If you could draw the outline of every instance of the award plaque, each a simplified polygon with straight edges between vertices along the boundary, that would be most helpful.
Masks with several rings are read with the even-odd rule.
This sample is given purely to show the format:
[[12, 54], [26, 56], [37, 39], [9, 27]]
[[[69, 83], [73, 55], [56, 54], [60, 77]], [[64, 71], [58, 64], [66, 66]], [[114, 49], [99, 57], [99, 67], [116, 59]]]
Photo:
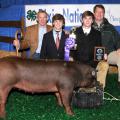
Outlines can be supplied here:
[[106, 47], [95, 47], [94, 50], [94, 61], [99, 61], [104, 60], [105, 48]]

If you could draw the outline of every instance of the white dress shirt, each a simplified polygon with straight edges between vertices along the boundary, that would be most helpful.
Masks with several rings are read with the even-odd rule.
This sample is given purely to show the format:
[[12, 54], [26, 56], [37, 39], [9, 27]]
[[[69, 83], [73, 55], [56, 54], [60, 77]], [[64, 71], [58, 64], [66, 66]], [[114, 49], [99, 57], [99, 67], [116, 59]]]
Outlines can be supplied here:
[[89, 28], [82, 27], [84, 34], [88, 35], [90, 33], [91, 29], [91, 27]]

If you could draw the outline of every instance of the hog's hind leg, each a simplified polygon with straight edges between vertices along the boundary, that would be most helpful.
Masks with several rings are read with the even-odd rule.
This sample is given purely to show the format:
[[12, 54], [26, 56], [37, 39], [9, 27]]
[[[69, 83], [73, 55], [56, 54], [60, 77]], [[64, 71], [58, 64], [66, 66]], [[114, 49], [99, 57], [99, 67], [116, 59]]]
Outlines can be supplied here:
[[5, 109], [6, 102], [9, 92], [11, 89], [9, 88], [4, 88], [6, 89], [0, 88], [0, 118], [5, 118], [6, 114]]

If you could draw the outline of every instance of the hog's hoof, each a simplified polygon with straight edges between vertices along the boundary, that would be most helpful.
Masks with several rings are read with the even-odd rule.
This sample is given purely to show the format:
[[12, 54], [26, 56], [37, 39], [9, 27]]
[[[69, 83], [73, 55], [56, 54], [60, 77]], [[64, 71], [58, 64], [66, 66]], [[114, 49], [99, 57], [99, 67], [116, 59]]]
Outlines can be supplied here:
[[0, 116], [0, 120], [7, 120], [5, 116]]
[[62, 107], [63, 107], [63, 104], [62, 103], [58, 103], [59, 106]]
[[72, 111], [68, 111], [67, 114], [71, 116], [74, 116], [74, 113]]
[[74, 113], [68, 113], [68, 115], [73, 116], [74, 116]]
[[0, 118], [0, 120], [6, 120], [6, 118]]
[[6, 116], [5, 112], [0, 112], [0, 120], [4, 119], [2, 120], [4, 120]]

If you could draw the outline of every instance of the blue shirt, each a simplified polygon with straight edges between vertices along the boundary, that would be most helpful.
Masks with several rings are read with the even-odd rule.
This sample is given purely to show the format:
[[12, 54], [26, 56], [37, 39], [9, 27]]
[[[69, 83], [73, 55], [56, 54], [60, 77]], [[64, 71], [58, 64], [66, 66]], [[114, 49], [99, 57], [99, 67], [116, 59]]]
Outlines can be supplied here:
[[47, 26], [43, 27], [40, 26], [38, 32], [39, 30], [38, 37], [38, 48], [36, 49], [36, 53], [40, 53], [42, 44], [43, 37], [46, 32], [47, 32], [46, 27]]

